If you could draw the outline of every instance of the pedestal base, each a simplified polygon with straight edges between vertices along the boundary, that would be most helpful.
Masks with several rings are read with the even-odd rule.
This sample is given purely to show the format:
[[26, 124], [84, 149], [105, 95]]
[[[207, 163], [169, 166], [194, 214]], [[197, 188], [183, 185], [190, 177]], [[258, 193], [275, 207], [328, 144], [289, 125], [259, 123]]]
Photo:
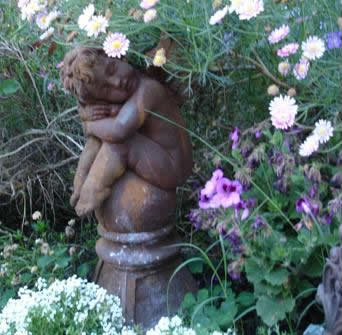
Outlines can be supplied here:
[[186, 268], [181, 270], [170, 280], [176, 268], [181, 262], [177, 258], [162, 268], [141, 270], [139, 271], [119, 269], [110, 263], [99, 260], [97, 267], [95, 276], [99, 285], [104, 288], [110, 293], [120, 297], [123, 308], [123, 313], [128, 324], [139, 324], [145, 329], [152, 327], [157, 323], [162, 316], [168, 316], [176, 313], [186, 293], [196, 289], [196, 284]]

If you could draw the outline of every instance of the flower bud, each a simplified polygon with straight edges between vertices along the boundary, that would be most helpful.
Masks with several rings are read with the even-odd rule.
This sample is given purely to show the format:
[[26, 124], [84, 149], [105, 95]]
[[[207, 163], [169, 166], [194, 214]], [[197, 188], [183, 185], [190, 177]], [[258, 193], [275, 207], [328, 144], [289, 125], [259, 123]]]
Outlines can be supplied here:
[[34, 220], [38, 220], [42, 218], [42, 215], [40, 211], [35, 211], [32, 215], [32, 219]]
[[264, 26], [264, 29], [266, 33], [271, 32], [272, 29], [270, 25], [268, 24]]
[[43, 255], [48, 255], [49, 253], [50, 247], [49, 249], [49, 244], [45, 242], [44, 242], [41, 246], [40, 250]]
[[279, 87], [277, 85], [274, 84], [270, 85], [267, 89], [267, 91], [268, 95], [275, 96], [279, 94]]
[[287, 93], [287, 95], [291, 97], [296, 96], [296, 92], [295, 88], [290, 88]]
[[68, 225], [72, 227], [73, 227], [75, 223], [75, 219], [72, 219], [68, 221]]
[[321, 181], [321, 174], [319, 168], [317, 166], [313, 165], [307, 172], [307, 176], [312, 182], [316, 183], [320, 183]]
[[75, 233], [75, 232], [73, 228], [69, 226], [66, 226], [65, 231], [66, 236], [68, 239], [72, 239], [74, 237]]
[[69, 255], [72, 256], [76, 253], [76, 248], [75, 247], [71, 247], [69, 250]]
[[337, 19], [337, 23], [338, 25], [340, 30], [342, 30], [342, 17], [340, 17]]
[[342, 172], [339, 172], [337, 173], [332, 177], [331, 182], [332, 186], [337, 188], [341, 188], [342, 186]]
[[213, 9], [218, 9], [222, 4], [222, 0], [213, 0], [212, 5]]
[[31, 270], [30, 270], [32, 274], [37, 272], [38, 271], [38, 267], [36, 266], [31, 267]]

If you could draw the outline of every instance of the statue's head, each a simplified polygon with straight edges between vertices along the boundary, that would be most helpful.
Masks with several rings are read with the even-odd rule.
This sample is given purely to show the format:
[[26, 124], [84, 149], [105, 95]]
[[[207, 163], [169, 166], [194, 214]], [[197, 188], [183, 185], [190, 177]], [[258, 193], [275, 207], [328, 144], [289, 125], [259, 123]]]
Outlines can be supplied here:
[[70, 91], [80, 102], [85, 104], [104, 103], [123, 103], [131, 96], [137, 87], [138, 77], [138, 73], [131, 65], [124, 61], [117, 59], [108, 57], [102, 49], [79, 47], [66, 54], [61, 72], [61, 79], [66, 90]]

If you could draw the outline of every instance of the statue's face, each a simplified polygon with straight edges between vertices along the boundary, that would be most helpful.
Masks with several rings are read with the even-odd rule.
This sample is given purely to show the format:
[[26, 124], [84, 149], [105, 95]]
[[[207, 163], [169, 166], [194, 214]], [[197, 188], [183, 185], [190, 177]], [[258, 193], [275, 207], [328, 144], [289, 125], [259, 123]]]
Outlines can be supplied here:
[[111, 103], [122, 103], [126, 101], [134, 92], [136, 90], [138, 78], [136, 70], [129, 64], [123, 61], [116, 59], [104, 57], [104, 63], [97, 71], [96, 79], [104, 79], [102, 80], [95, 80], [95, 82], [99, 82], [100, 84], [98, 89], [96, 89], [96, 98]]
[[[107, 57], [102, 51], [96, 51], [95, 57], [93, 51], [88, 54], [82, 53], [80, 62], [79, 54], [82, 52], [82, 49], [76, 49], [67, 54], [64, 61], [65, 65], [61, 73], [61, 78], [65, 88], [71, 92], [79, 101], [82, 104], [109, 104], [107, 103], [119, 104], [123, 103], [129, 99], [136, 89], [138, 80], [138, 72], [132, 66], [125, 62], [120, 60]], [[88, 58], [93, 65], [86, 66]], [[96, 62], [92, 61], [96, 56]]]

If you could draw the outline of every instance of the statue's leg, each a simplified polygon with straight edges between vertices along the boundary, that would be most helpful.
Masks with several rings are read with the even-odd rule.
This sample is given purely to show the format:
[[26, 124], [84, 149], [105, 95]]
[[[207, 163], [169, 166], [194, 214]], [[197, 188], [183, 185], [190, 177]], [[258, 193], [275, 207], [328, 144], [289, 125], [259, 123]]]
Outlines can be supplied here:
[[170, 189], [174, 189], [179, 185], [179, 181], [181, 178], [181, 170], [175, 163], [180, 160], [180, 157], [175, 157], [180, 153], [176, 152], [168, 151], [157, 143], [142, 134], [136, 133], [134, 137], [127, 142], [129, 146], [128, 161], [128, 167], [132, 170], [139, 176], [153, 185], [166, 190]]
[[127, 146], [124, 144], [110, 144], [106, 142], [103, 142], [94, 162], [84, 183], [81, 190], [79, 200], [75, 208], [76, 212], [80, 216], [84, 215], [95, 209], [97, 209], [110, 194], [112, 186], [116, 179], [120, 177], [125, 172], [127, 164]]
[[85, 146], [80, 156], [76, 172], [74, 178], [73, 188], [73, 192], [70, 201], [71, 206], [74, 207], [78, 201], [80, 196], [80, 192], [83, 185], [85, 181], [91, 167], [100, 149], [101, 145], [101, 141], [94, 137], [89, 137], [86, 142]]

